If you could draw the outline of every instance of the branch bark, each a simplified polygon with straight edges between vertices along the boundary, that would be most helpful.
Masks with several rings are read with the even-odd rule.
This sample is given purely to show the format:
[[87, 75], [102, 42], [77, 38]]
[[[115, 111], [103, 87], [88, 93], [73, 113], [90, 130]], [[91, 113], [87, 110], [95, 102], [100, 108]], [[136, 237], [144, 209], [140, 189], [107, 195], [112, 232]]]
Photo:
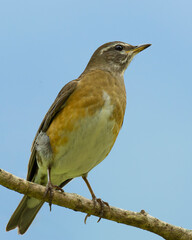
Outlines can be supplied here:
[[[186, 229], [172, 225], [151, 216], [143, 210], [140, 212], [135, 212], [114, 207], [110, 206], [110, 208], [104, 205], [104, 213], [103, 218], [120, 223], [132, 226], [146, 230], [154, 233], [162, 237], [167, 240], [192, 240], [192, 230]], [[0, 185], [25, 195], [49, 202], [49, 196], [44, 197], [45, 190], [44, 186], [33, 183], [17, 177], [1, 169], [0, 170]], [[54, 204], [71, 209], [75, 211], [78, 211], [99, 217], [100, 209], [99, 203], [95, 208], [92, 201], [81, 196], [76, 194], [70, 193], [63, 193], [55, 191], [52, 202]]]

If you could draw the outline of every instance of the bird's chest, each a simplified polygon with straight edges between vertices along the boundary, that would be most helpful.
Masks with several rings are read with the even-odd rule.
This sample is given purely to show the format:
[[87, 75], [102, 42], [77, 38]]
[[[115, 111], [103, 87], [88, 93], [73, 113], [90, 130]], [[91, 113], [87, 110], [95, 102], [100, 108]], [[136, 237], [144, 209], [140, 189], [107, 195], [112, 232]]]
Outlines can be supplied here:
[[[115, 141], [123, 122], [126, 102], [125, 95], [124, 86], [118, 86], [114, 83], [111, 83], [111, 80], [106, 75], [106, 79], [102, 78], [95, 78], [95, 85], [91, 84], [87, 79], [86, 84], [82, 81], [79, 88], [70, 97], [61, 112], [57, 115], [47, 131], [53, 153], [52, 172], [55, 179], [59, 179], [56, 175], [62, 175], [62, 180], [75, 177], [80, 176], [88, 172], [105, 158], [110, 151]], [[55, 180], [55, 184], [58, 184], [59, 180]]]
[[[103, 106], [90, 114], [89, 112], [94, 107], [90, 105], [87, 109], [76, 109], [74, 112], [75, 116], [71, 115], [71, 119], [68, 127], [66, 122], [61, 123], [61, 125], [59, 133], [55, 139], [50, 135], [50, 140], [53, 150], [53, 161], [52, 172], [56, 171], [58, 175], [60, 173], [67, 176], [65, 178], [70, 178], [80, 176], [88, 172], [105, 158], [111, 149], [114, 143], [116, 138], [116, 134], [114, 130], [116, 126], [116, 121], [111, 118], [115, 107], [111, 104], [109, 96], [104, 92], [104, 102]], [[77, 115], [82, 116], [77, 118]], [[79, 113], [76, 115], [77, 111]]]

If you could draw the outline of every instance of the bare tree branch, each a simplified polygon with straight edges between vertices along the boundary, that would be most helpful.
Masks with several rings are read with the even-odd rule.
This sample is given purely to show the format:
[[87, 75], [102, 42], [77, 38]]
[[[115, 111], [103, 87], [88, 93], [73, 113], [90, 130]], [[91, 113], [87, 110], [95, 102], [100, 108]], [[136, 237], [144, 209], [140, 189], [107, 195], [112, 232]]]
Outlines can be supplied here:
[[[110, 206], [110, 208], [105, 205], [103, 218], [128, 225], [140, 228], [154, 233], [162, 237], [167, 240], [192, 240], [192, 230], [190, 230], [175, 226], [162, 221], [156, 218], [151, 216], [143, 210], [140, 212], [136, 212], [125, 210]], [[49, 200], [48, 196], [44, 197], [45, 190], [44, 186], [33, 183], [17, 177], [1, 169], [0, 170], [0, 185], [20, 193], [48, 202]], [[82, 212], [99, 217], [100, 209], [99, 203], [95, 208], [92, 201], [81, 196], [76, 194], [67, 193], [63, 193], [55, 191], [52, 202], [57, 205], [65, 207], [73, 210]]]

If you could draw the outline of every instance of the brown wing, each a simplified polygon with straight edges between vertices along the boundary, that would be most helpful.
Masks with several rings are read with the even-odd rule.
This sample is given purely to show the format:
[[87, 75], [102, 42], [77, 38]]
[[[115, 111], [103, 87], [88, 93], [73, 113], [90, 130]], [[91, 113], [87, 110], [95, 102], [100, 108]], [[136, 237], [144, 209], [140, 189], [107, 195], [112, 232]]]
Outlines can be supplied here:
[[35, 145], [35, 141], [40, 131], [46, 132], [47, 130], [54, 118], [60, 111], [64, 107], [67, 100], [74, 91], [76, 88], [79, 80], [73, 80], [64, 86], [59, 93], [44, 118], [37, 132], [32, 145], [31, 151], [31, 155], [29, 161], [28, 167], [27, 180], [29, 181], [33, 181], [33, 178], [38, 168], [37, 169], [36, 154]]

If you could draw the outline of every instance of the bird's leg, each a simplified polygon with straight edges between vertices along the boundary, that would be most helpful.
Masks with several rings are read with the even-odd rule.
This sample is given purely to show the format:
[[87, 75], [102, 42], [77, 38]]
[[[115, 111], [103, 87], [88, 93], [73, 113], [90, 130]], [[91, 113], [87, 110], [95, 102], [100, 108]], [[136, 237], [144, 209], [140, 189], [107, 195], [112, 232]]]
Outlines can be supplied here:
[[47, 166], [48, 164], [47, 172], [47, 176], [48, 180], [47, 181], [46, 190], [44, 196], [46, 197], [48, 194], [49, 196], [49, 200], [50, 212], [51, 210], [52, 201], [53, 195], [53, 189], [59, 190], [63, 192], [63, 189], [57, 186], [55, 186], [52, 184], [51, 177], [51, 163], [53, 160], [53, 155], [49, 137], [46, 133], [41, 131], [38, 135], [35, 141], [35, 147], [37, 152], [36, 155], [37, 163], [39, 167]]
[[51, 210], [52, 203], [53, 193], [54, 188], [56, 190], [60, 190], [58, 191], [64, 192], [64, 190], [58, 186], [57, 185], [53, 185], [51, 181], [51, 167], [48, 167], [47, 171], [48, 177], [48, 182], [47, 182], [45, 195], [46, 197], [48, 193], [49, 195], [49, 202], [50, 212]]
[[[108, 206], [109, 208], [109, 204], [101, 199], [100, 198], [96, 198], [96, 197], [87, 178], [86, 176], [82, 176], [82, 177], [86, 184], [91, 194], [93, 203], [94, 203], [94, 207], [96, 207], [96, 204], [99, 203], [101, 208], [100, 212], [100, 216], [97, 222], [99, 222], [103, 216], [104, 212], [104, 205]], [[89, 214], [87, 214], [84, 220], [85, 224], [87, 219], [90, 215], [91, 214]]]

